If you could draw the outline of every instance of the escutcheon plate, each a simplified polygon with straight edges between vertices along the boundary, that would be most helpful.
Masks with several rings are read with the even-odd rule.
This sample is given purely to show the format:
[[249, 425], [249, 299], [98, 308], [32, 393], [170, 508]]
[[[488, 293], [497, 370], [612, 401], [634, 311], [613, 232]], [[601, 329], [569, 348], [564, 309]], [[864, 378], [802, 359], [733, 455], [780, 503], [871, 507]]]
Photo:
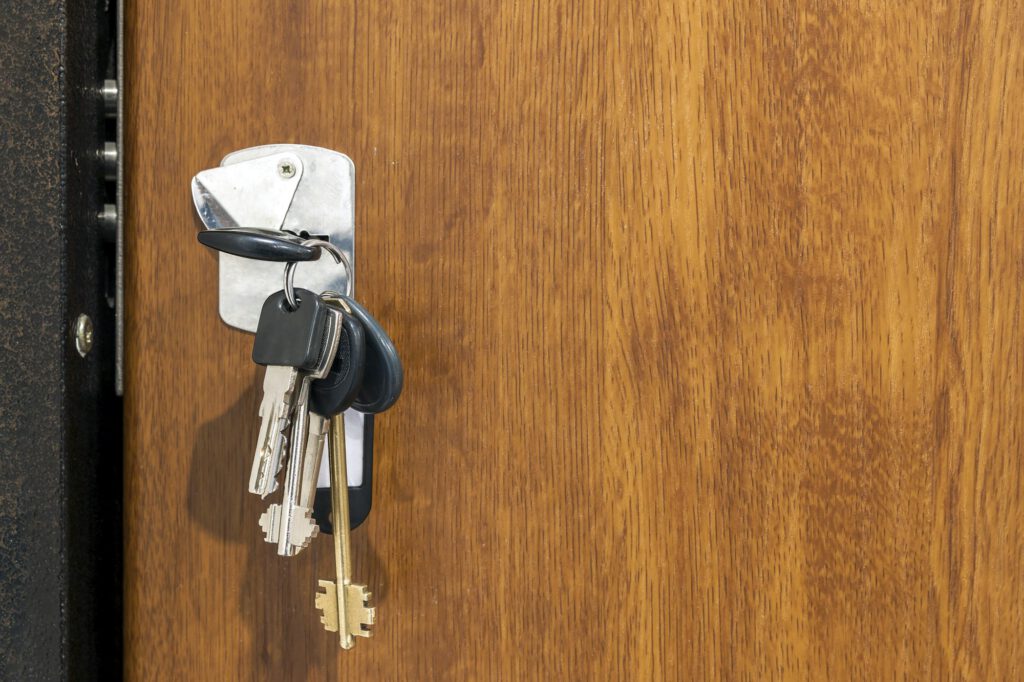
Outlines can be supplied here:
[[[193, 179], [191, 185], [193, 201], [205, 228], [212, 230], [230, 227], [253, 227], [300, 232], [327, 239], [342, 250], [354, 265], [354, 197], [355, 169], [350, 157], [335, 151], [309, 145], [261, 145], [233, 152], [224, 157], [219, 167], [200, 172]], [[255, 334], [263, 303], [270, 294], [283, 288], [284, 264], [252, 260], [222, 253], [219, 257], [219, 315], [227, 325]], [[346, 270], [328, 257], [304, 263], [296, 269], [295, 286], [319, 292], [329, 290], [345, 292], [348, 284]]]

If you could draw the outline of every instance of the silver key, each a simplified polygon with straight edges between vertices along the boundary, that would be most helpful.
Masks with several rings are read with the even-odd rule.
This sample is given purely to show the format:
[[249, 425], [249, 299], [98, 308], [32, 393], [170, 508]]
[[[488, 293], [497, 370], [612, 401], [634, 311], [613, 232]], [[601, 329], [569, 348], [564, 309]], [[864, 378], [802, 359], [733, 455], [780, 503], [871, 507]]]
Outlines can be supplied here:
[[296, 385], [299, 373], [297, 368], [284, 366], [267, 366], [264, 379], [263, 396], [259, 411], [261, 422], [256, 450], [249, 481], [249, 491], [264, 498], [276, 490], [278, 485], [276, 477], [281, 467], [282, 456], [287, 440], [285, 433], [293, 407]]
[[330, 419], [310, 411], [309, 416], [308, 432], [303, 460], [299, 499], [299, 504], [304, 507], [312, 509], [318, 481]]
[[278, 544], [278, 554], [282, 556], [293, 556], [306, 547], [319, 530], [312, 518], [312, 506], [303, 504], [301, 490], [310, 421], [310, 414], [308, 406], [310, 385], [312, 381], [326, 376], [334, 360], [340, 338], [342, 311], [330, 308], [324, 344], [317, 367], [309, 373], [299, 373], [299, 386], [294, 407], [292, 430], [289, 445], [289, 455], [282, 502], [271, 505], [259, 520], [267, 542]]

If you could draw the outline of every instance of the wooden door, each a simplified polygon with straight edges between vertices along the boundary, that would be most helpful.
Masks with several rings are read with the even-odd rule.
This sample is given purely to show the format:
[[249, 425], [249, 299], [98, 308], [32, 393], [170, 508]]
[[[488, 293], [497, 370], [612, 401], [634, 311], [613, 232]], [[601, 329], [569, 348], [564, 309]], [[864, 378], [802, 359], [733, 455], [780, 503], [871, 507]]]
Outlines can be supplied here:
[[[192, 2], [126, 3], [127, 100], [126, 673], [130, 679], [355, 680], [1019, 679], [1024, 676], [1024, 471], [1024, 345], [1022, 341], [1024, 118], [1024, 14], [1014, 2], [655, 2]], [[187, 182], [232, 150], [276, 141], [313, 144], [346, 152], [357, 167], [357, 262], [361, 298], [392, 332], [408, 369], [405, 394], [377, 423], [375, 509], [354, 537], [356, 571], [377, 596], [377, 636], [344, 653], [319, 624], [312, 592], [333, 565], [327, 541], [290, 560], [279, 559], [258, 533], [260, 502], [244, 491], [262, 372], [248, 361], [252, 339], [218, 321], [215, 258], [197, 245]]]

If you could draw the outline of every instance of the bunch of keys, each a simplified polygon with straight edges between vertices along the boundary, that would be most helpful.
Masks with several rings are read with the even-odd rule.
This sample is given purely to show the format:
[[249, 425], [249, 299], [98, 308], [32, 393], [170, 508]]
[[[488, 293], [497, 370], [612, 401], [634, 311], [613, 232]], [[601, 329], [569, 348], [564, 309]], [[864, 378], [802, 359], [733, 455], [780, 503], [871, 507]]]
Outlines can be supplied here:
[[279, 556], [295, 556], [320, 533], [312, 511], [325, 445], [329, 464], [336, 574], [335, 580], [322, 580], [314, 601], [326, 630], [339, 633], [341, 647], [350, 649], [357, 636], [370, 637], [376, 613], [365, 585], [352, 583], [344, 411], [350, 408], [373, 415], [392, 407], [402, 390], [403, 369], [391, 339], [370, 313], [347, 293], [325, 292], [319, 294], [292, 285], [297, 263], [315, 259], [325, 250], [347, 269], [351, 267], [343, 253], [328, 242], [274, 230], [227, 228], [199, 233], [199, 241], [208, 247], [243, 257], [286, 262], [284, 289], [270, 295], [263, 304], [253, 349], [253, 361], [266, 367], [260, 411], [261, 422], [248, 490], [264, 499], [278, 489], [278, 475], [286, 463], [281, 503], [272, 503], [259, 520], [266, 542], [276, 544]]

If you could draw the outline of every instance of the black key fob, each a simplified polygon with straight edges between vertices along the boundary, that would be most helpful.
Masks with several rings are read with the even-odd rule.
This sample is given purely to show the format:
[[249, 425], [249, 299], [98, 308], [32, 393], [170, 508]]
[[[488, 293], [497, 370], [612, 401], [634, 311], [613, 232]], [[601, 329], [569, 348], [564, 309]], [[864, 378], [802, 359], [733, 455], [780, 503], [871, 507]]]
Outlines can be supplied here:
[[385, 411], [393, 405], [401, 393], [404, 380], [404, 371], [396, 349], [389, 336], [380, 325], [365, 308], [348, 296], [343, 296], [344, 301], [350, 306], [353, 315], [363, 324], [366, 334], [366, 363], [361, 388], [352, 404], [353, 408], [365, 413], [377, 413]]

